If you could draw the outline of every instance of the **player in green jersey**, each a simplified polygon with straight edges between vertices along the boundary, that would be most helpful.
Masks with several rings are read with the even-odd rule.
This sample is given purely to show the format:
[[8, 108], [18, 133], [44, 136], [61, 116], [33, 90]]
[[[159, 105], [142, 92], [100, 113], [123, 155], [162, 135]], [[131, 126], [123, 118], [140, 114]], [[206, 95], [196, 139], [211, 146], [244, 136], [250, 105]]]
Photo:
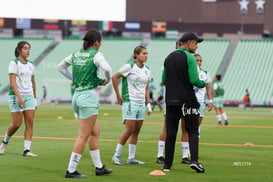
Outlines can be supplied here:
[[216, 112], [216, 116], [218, 124], [218, 125], [222, 125], [222, 117], [224, 120], [224, 124], [227, 125], [228, 125], [228, 119], [226, 113], [224, 111], [223, 107], [224, 97], [223, 99], [224, 93], [224, 89], [221, 82], [221, 75], [216, 75], [215, 77], [215, 81], [213, 85], [213, 104]]
[[[86, 176], [77, 172], [77, 166], [81, 158], [86, 143], [88, 142], [89, 144], [90, 155], [95, 167], [95, 174], [99, 176], [112, 173], [112, 170], [106, 168], [102, 163], [100, 157], [100, 153], [98, 144], [99, 132], [99, 128], [97, 120], [99, 105], [99, 100], [97, 87], [109, 83], [111, 76], [111, 67], [105, 59], [102, 53], [98, 51], [102, 43], [102, 36], [100, 32], [94, 29], [90, 29], [85, 35], [83, 39], [83, 48], [75, 51], [63, 60], [58, 66], [58, 70], [69, 79], [72, 80], [75, 87], [75, 91], [72, 98], [72, 103], [74, 111], [78, 114], [79, 120], [79, 125], [78, 136], [74, 145], [67, 170], [65, 176], [67, 178], [85, 178]], [[102, 70], [105, 74], [105, 79], [99, 78], [98, 75], [98, 69]], [[72, 74], [67, 68], [72, 64]]]

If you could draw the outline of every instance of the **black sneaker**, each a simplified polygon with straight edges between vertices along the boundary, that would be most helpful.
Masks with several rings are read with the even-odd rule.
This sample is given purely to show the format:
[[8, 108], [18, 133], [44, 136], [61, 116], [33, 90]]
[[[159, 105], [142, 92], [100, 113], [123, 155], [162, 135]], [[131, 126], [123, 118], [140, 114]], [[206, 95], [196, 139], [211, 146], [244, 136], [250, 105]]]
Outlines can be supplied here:
[[96, 168], [96, 173], [95, 171], [96, 175], [97, 176], [102, 176], [106, 174], [111, 174], [112, 173], [112, 169], [107, 169], [103, 164], [103, 167], [101, 168]]
[[228, 125], [228, 121], [226, 119], [224, 125]]
[[156, 159], [156, 163], [163, 164], [164, 164], [165, 160], [163, 156], [161, 156]]
[[164, 172], [170, 172], [171, 168], [167, 166], [164, 165], [162, 169], [160, 169]]
[[190, 166], [192, 169], [196, 170], [197, 173], [204, 173], [205, 171], [205, 170], [201, 164], [199, 163], [191, 163]]
[[76, 171], [72, 173], [70, 173], [67, 171], [66, 170], [65, 178], [84, 178], [88, 177], [84, 175], [79, 173], [79, 172]]
[[190, 164], [190, 160], [187, 158], [182, 158], [182, 159], [181, 163], [186, 164]]

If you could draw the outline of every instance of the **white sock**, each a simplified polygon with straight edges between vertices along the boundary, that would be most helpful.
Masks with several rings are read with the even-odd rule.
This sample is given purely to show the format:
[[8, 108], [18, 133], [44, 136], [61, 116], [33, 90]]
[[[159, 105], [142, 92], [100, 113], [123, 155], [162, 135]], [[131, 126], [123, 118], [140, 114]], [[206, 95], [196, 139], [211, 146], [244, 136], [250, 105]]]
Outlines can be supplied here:
[[221, 122], [222, 120], [221, 115], [217, 115], [216, 117], [218, 122]]
[[223, 119], [226, 121], [228, 119], [226, 113], [224, 111], [222, 114]]
[[24, 150], [30, 150], [32, 141], [26, 140], [24, 140]]
[[135, 157], [136, 149], [136, 145], [134, 144], [129, 144], [128, 150], [129, 150], [128, 160], [129, 159], [134, 159]]
[[123, 149], [124, 145], [122, 145], [118, 143], [116, 147], [115, 153], [114, 156], [120, 156], [121, 153]]
[[83, 155], [73, 152], [72, 151], [68, 167], [68, 169], [67, 169], [69, 173], [72, 173], [76, 171], [77, 167], [78, 164], [82, 156]]
[[159, 140], [158, 143], [158, 152], [157, 157], [165, 156], [164, 155], [165, 143], [165, 141]]
[[98, 149], [96, 150], [90, 151], [90, 155], [95, 167], [98, 168], [102, 168], [103, 166], [102, 162], [101, 161], [100, 154], [100, 150]]
[[188, 158], [189, 154], [189, 142], [181, 142], [182, 148], [182, 158]]
[[9, 141], [11, 137], [12, 136], [8, 136], [6, 132], [5, 135], [3, 139], [4, 142], [9, 142]]

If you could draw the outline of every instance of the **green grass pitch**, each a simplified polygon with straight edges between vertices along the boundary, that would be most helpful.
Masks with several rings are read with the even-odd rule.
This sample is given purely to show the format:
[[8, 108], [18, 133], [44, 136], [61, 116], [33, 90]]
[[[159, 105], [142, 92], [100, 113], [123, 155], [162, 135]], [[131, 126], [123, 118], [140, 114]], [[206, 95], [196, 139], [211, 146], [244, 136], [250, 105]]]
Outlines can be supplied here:
[[[206, 112], [201, 128], [201, 135], [199, 149], [200, 162], [204, 165], [206, 172], [203, 174], [199, 174], [194, 171], [187, 165], [181, 163], [181, 148], [180, 141], [181, 131], [178, 132], [174, 163], [171, 171], [162, 176], [156, 176], [148, 174], [153, 171], [161, 169], [162, 165], [155, 163], [157, 152], [157, 141], [163, 125], [163, 114], [156, 108], [151, 117], [147, 116], [140, 134], [137, 149], [137, 158], [145, 162], [145, 165], [129, 165], [125, 164], [121, 166], [114, 165], [111, 160], [116, 145], [120, 136], [124, 129], [124, 125], [121, 124], [121, 113], [120, 106], [102, 104], [98, 118], [101, 131], [100, 138], [100, 148], [102, 161], [109, 168], [113, 169], [113, 173], [108, 176], [99, 177], [95, 176], [94, 166], [90, 158], [87, 146], [78, 167], [78, 171], [88, 176], [86, 179], [80, 179], [80, 181], [92, 181], [96, 180], [105, 181], [155, 181], [174, 182], [179, 181], [192, 182], [196, 181], [209, 182], [236, 182], [238, 181], [243, 182], [272, 181], [273, 173], [273, 108], [257, 108], [244, 110], [236, 107], [224, 107], [229, 119], [230, 126], [217, 126], [216, 123], [215, 111]], [[48, 181], [52, 182], [69, 181], [75, 181], [78, 179], [64, 179], [65, 172], [77, 132], [78, 123], [74, 118], [73, 112], [71, 104], [43, 104], [38, 107], [35, 118], [32, 151], [40, 155], [38, 158], [32, 158], [22, 157], [23, 147], [23, 139], [24, 125], [22, 125], [15, 135], [10, 141], [5, 155], [0, 155], [0, 182], [39, 182]], [[11, 121], [11, 117], [6, 103], [0, 106], [0, 135], [1, 139]], [[128, 152], [128, 144], [127, 142], [122, 154], [123, 161], [127, 160]], [[245, 146], [246, 143], [251, 143], [255, 146]]]

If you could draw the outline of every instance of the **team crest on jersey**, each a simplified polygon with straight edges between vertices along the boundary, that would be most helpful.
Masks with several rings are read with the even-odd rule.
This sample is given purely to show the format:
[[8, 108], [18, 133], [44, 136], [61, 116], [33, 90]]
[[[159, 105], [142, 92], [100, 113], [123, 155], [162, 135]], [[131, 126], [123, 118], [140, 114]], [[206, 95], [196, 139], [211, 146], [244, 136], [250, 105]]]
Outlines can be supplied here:
[[145, 71], [145, 74], [148, 75], [148, 71]]

